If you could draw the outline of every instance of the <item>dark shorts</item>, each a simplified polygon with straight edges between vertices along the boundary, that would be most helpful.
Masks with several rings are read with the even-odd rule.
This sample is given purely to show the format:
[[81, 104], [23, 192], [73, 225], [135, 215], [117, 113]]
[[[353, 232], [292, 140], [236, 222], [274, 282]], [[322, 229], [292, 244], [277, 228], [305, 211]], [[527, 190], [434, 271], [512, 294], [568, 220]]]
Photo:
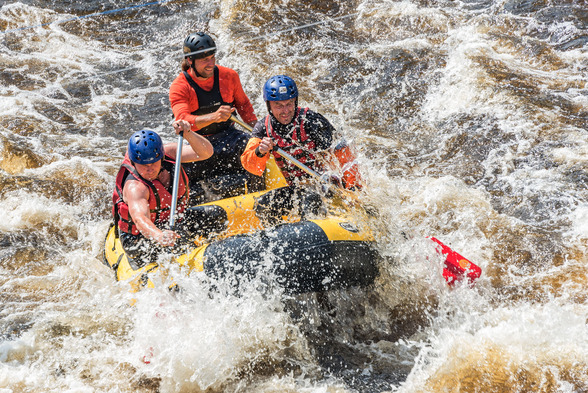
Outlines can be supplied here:
[[227, 131], [207, 136], [213, 147], [215, 153], [207, 160], [183, 164], [189, 178], [191, 197], [190, 206], [209, 201], [261, 190], [265, 188], [263, 177], [254, 175], [244, 169], [240, 158], [251, 136], [249, 133], [231, 127]]

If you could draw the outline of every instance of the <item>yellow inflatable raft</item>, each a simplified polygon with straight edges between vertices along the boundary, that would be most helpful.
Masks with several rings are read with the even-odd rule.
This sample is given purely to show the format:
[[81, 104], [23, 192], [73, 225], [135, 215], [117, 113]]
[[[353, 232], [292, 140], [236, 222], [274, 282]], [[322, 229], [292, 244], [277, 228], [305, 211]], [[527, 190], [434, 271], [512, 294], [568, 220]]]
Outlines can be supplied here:
[[[265, 173], [266, 190], [241, 195], [191, 207], [208, 219], [219, 223], [223, 229], [220, 235], [201, 244], [196, 243], [185, 253], [172, 259], [190, 271], [204, 272], [208, 277], [217, 280], [228, 279], [237, 286], [244, 280], [248, 280], [265, 273], [288, 293], [317, 292], [344, 287], [370, 284], [377, 275], [378, 255], [374, 247], [374, 239], [362, 217], [362, 209], [353, 209], [348, 202], [335, 197], [325, 216], [317, 219], [297, 219], [293, 217], [284, 217], [284, 221], [272, 227], [264, 228], [254, 209], [256, 199], [273, 189], [288, 186], [272, 158]], [[104, 247], [104, 263], [115, 271], [116, 280], [129, 282], [134, 290], [154, 286], [151, 277], [160, 267], [155, 262], [139, 266], [125, 254], [118, 237], [116, 227], [112, 225], [107, 234]]]

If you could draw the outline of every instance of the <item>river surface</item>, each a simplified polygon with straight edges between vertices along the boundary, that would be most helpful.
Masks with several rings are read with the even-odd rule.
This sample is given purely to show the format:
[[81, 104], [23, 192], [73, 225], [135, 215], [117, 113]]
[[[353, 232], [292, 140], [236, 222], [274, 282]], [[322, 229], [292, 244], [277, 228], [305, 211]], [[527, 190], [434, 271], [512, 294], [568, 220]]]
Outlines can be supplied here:
[[[163, 1], [98, 0], [76, 1], [0, 1], [0, 355], [0, 393], [43, 392], [407, 392], [588, 392], [588, 3], [584, 0], [350, 0], [318, 1], [265, 0]], [[266, 113], [260, 87], [270, 75], [286, 73], [298, 82], [301, 104], [323, 113], [355, 147], [366, 186], [362, 198], [380, 211], [373, 224], [382, 258], [378, 280], [371, 287], [289, 297], [253, 287], [238, 296], [221, 296], [202, 276], [177, 277], [184, 291], [172, 295], [163, 284], [133, 295], [101, 261], [103, 240], [110, 221], [110, 199], [115, 176], [131, 132], [150, 127], [173, 141], [167, 88], [180, 70], [182, 40], [191, 31], [206, 30], [217, 39], [218, 63], [237, 70], [259, 118]], [[440, 277], [440, 260], [426, 236], [436, 236], [484, 269], [475, 286], [459, 285], [451, 290]]]

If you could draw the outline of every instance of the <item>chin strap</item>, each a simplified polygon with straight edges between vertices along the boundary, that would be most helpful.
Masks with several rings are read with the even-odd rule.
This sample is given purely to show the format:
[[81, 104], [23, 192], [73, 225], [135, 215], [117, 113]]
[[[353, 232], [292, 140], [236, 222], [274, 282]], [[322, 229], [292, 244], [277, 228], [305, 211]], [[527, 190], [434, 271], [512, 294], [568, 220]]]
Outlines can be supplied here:
[[191, 66], [189, 66], [193, 69], [196, 76], [202, 78], [206, 78], [200, 74], [196, 69], [194, 65], [194, 61], [193, 59]]

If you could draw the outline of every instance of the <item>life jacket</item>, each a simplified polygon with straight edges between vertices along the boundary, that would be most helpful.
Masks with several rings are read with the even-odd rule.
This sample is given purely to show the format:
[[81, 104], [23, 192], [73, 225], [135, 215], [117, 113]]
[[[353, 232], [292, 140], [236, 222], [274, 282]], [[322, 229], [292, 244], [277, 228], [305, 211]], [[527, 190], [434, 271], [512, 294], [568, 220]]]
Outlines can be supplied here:
[[[215, 112], [220, 106], [225, 105], [233, 106], [233, 102], [228, 103], [223, 101], [219, 85], [219, 69], [215, 65], [214, 72], [214, 82], [211, 90], [207, 91], [198, 85], [186, 71], [183, 71], [184, 76], [197, 95], [198, 105], [198, 109], [190, 114], [197, 116], [203, 115]], [[227, 130], [233, 123], [230, 119], [226, 121], [218, 123], [213, 123], [198, 130], [197, 133], [204, 135], [210, 135], [219, 133]]]
[[[305, 115], [309, 108], [297, 108], [297, 113], [295, 114], [292, 126], [292, 137], [287, 140], [275, 132], [271, 124], [271, 115], [265, 116], [265, 124], [267, 136], [271, 138], [276, 145], [302, 163], [312, 168], [316, 158], [312, 152], [316, 146], [315, 142], [306, 133], [304, 125]], [[274, 150], [273, 154], [277, 165], [280, 169], [289, 184], [292, 184], [294, 179], [298, 177], [309, 177], [306, 173], [294, 165], [288, 162]]]
[[[152, 181], [148, 181], [141, 177], [132, 163], [127, 152], [117, 175], [112, 198], [113, 202], [113, 214], [114, 220], [118, 227], [119, 231], [136, 235], [140, 233], [137, 228], [130, 215], [128, 206], [123, 200], [123, 189], [125, 181], [129, 175], [138, 181], [146, 185], [149, 190], [149, 198], [150, 218], [152, 222], [158, 226], [168, 221], [170, 216], [170, 210], [172, 202], [172, 195], [157, 178]], [[178, 181], [178, 195], [177, 199], [178, 213], [184, 212], [189, 196], [188, 178], [182, 167], [179, 183]], [[162, 161], [162, 170], [168, 170], [173, 179], [175, 161], [173, 158], [166, 156]]]

